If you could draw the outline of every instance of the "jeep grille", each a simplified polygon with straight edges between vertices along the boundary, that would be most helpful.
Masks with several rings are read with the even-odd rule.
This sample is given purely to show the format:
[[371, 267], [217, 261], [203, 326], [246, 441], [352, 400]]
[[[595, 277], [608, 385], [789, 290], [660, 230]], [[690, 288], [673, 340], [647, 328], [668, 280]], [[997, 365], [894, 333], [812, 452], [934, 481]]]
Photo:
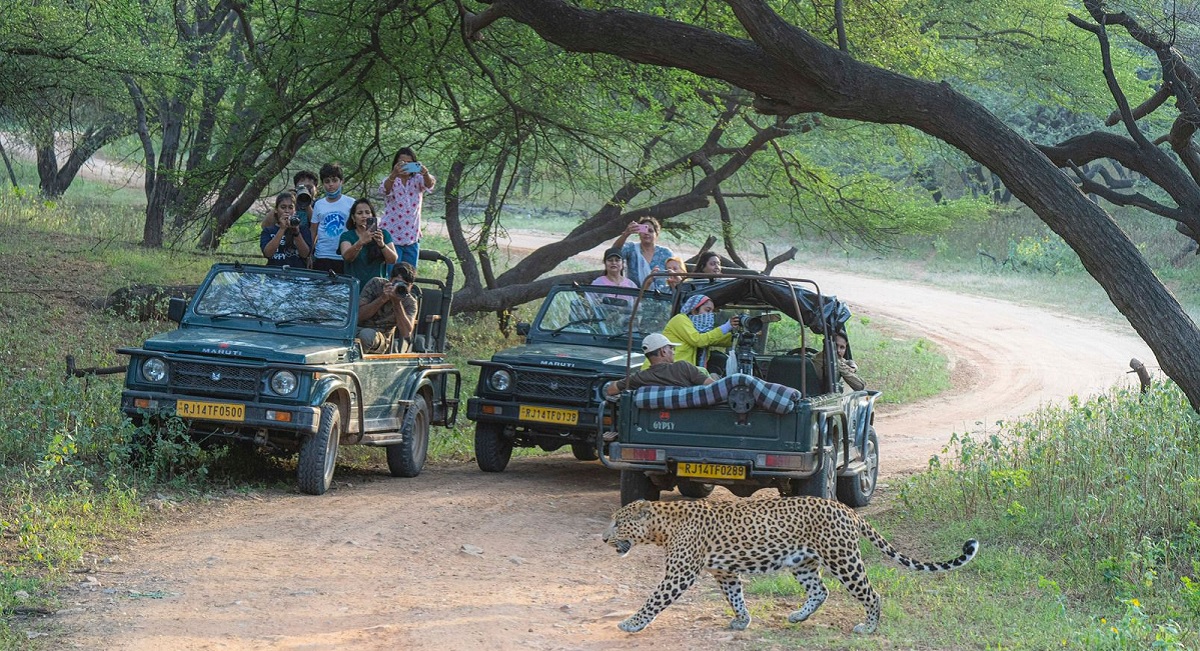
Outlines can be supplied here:
[[172, 375], [171, 384], [174, 389], [202, 391], [206, 393], [242, 397], [252, 397], [256, 395], [260, 369], [243, 367], [189, 362], [175, 362], [172, 366]]
[[533, 371], [522, 371], [516, 374], [516, 394], [522, 398], [549, 399], [585, 402], [591, 397], [589, 391], [591, 384], [590, 378]]

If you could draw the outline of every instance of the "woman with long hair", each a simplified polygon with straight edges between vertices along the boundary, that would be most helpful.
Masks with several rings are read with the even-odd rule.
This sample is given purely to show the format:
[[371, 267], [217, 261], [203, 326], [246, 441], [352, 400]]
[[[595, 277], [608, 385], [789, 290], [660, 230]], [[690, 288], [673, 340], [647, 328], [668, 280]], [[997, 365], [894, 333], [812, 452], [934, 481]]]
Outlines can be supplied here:
[[340, 236], [339, 247], [344, 263], [344, 273], [358, 278], [361, 288], [373, 277], [387, 277], [388, 267], [397, 261], [398, 256], [390, 234], [380, 227], [372, 205], [368, 199], [358, 199], [352, 204], [345, 232]]

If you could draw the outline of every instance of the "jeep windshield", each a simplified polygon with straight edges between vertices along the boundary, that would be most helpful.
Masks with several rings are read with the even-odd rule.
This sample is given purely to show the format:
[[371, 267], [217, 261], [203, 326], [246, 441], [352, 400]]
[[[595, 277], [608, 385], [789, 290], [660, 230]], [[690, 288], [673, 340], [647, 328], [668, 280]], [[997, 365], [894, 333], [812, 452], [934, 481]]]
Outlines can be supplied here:
[[567, 340], [586, 343], [611, 341], [615, 347], [624, 348], [632, 325], [634, 342], [639, 344], [645, 335], [661, 331], [670, 317], [671, 295], [649, 292], [643, 296], [635, 314], [633, 308], [638, 298], [638, 290], [603, 286], [579, 286], [555, 290], [546, 300], [537, 320], [531, 330], [531, 334], [540, 340]]
[[342, 330], [348, 326], [351, 315], [352, 284], [344, 277], [337, 278], [269, 269], [234, 269], [218, 271], [202, 289], [202, 293], [195, 302], [195, 314], [214, 320], [249, 319], [277, 327], [301, 324]]

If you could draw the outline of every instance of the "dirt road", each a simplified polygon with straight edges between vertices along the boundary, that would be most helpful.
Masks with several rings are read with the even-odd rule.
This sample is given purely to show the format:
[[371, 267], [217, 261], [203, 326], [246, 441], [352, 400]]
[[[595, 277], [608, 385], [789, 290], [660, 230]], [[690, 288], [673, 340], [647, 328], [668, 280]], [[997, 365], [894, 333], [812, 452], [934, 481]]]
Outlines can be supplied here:
[[[432, 466], [416, 479], [390, 479], [383, 467], [371, 476], [338, 472], [336, 489], [322, 498], [282, 492], [219, 500], [214, 506], [190, 509], [187, 515], [131, 543], [62, 600], [60, 648], [147, 650], [221, 649], [228, 650], [402, 649], [416, 651], [539, 649], [772, 649], [763, 634], [781, 635], [789, 649], [807, 645], [815, 629], [848, 634], [862, 610], [839, 590], [809, 623], [780, 632], [778, 628], [791, 604], [751, 598], [756, 620], [745, 633], [731, 633], [714, 582], [704, 579], [644, 632], [633, 636], [618, 631], [616, 623], [638, 608], [661, 576], [662, 551], [641, 547], [622, 560], [598, 538], [618, 500], [617, 474], [594, 463], [581, 463], [567, 456], [515, 460], [504, 474], [483, 474], [473, 464]], [[1130, 332], [1001, 301], [963, 296], [915, 285], [795, 268], [787, 272], [823, 278], [823, 289], [850, 301], [853, 312], [896, 320], [940, 345], [951, 356], [957, 388], [946, 396], [882, 414], [877, 419], [882, 455], [881, 501], [889, 497], [888, 477], [920, 470], [953, 433], [1030, 411], [1039, 403], [1132, 381], [1125, 374], [1130, 357], [1152, 360], [1146, 346]]]

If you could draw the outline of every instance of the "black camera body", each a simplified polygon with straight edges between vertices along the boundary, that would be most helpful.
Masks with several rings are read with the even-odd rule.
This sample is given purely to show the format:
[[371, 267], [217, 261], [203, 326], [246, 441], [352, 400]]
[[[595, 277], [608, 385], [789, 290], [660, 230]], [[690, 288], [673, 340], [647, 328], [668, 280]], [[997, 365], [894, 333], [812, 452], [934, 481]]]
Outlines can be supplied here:
[[397, 295], [403, 296], [408, 294], [410, 290], [408, 284], [402, 281], [396, 281], [394, 284], [394, 290]]
[[739, 329], [735, 336], [735, 355], [737, 360], [739, 373], [753, 374], [755, 358], [755, 349], [758, 344], [759, 335], [764, 334], [767, 324], [781, 320], [780, 314], [765, 314], [752, 317], [748, 314], [743, 313], [737, 315], [739, 322]]
[[312, 195], [307, 185], [299, 184], [296, 188], [295, 192], [297, 205], [302, 208], [307, 208], [312, 202]]
[[293, 228], [299, 227], [301, 223], [301, 218], [295, 215], [292, 215], [289, 220], [289, 226]]

